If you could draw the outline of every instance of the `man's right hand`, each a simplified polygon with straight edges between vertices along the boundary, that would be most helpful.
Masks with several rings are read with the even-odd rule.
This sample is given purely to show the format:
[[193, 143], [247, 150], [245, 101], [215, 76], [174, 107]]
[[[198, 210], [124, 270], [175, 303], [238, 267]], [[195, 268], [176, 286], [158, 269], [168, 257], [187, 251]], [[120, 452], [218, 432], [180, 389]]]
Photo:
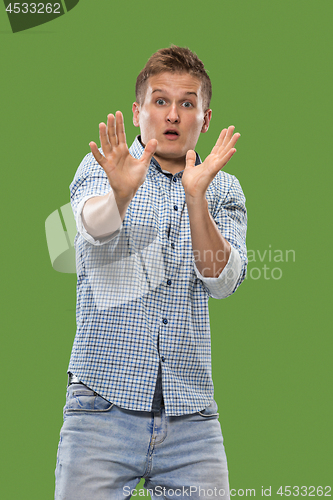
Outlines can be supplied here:
[[108, 115], [107, 125], [103, 123], [99, 124], [100, 137], [100, 141], [104, 156], [99, 151], [96, 143], [90, 142], [90, 146], [92, 153], [99, 164], [104, 170], [107, 176], [118, 205], [129, 204], [138, 189], [144, 183], [149, 166], [152, 157], [155, 152], [157, 145], [157, 139], [151, 139], [147, 144], [141, 158], [139, 160], [132, 157], [127, 147], [123, 116], [121, 112], [117, 111], [115, 117], [112, 113]]

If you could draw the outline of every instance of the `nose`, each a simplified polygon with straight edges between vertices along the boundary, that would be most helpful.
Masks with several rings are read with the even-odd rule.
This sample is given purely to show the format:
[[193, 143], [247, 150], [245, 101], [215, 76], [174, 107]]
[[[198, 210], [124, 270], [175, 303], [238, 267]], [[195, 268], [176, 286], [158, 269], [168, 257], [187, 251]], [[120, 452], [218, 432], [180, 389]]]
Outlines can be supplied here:
[[167, 117], [167, 121], [171, 123], [179, 123], [180, 120], [177, 108], [178, 107], [174, 104], [172, 104], [168, 111]]

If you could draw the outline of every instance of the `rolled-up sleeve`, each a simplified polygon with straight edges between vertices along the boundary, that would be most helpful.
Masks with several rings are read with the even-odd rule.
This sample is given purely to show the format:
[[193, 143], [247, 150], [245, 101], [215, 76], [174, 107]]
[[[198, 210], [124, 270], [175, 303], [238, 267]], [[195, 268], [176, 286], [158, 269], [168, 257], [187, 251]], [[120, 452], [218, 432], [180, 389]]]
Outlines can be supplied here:
[[90, 152], [82, 161], [70, 186], [71, 204], [78, 231], [84, 239], [93, 245], [97, 246], [107, 243], [113, 239], [119, 234], [119, 230], [106, 237], [102, 238], [96, 239], [86, 231], [82, 219], [82, 211], [85, 203], [91, 198], [99, 196], [103, 196], [109, 193], [111, 188], [107, 177], [104, 171]]
[[231, 247], [231, 251], [228, 262], [218, 277], [205, 277], [201, 275], [194, 262], [194, 268], [197, 276], [205, 285], [209, 291], [209, 295], [213, 298], [219, 299], [226, 298], [234, 292], [236, 285], [239, 281], [242, 269], [242, 262], [238, 252], [232, 245]]

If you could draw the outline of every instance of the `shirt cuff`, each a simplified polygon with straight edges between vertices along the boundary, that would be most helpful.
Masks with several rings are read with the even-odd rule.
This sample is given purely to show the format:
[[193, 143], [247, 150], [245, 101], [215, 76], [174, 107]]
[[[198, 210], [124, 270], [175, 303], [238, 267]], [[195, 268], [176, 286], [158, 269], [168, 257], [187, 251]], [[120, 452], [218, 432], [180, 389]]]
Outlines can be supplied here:
[[225, 298], [232, 294], [239, 279], [241, 273], [242, 267], [242, 262], [239, 254], [237, 250], [231, 245], [231, 250], [228, 262], [218, 277], [205, 277], [200, 274], [194, 260], [194, 269], [198, 278], [205, 284], [209, 291], [212, 298], [220, 299]]
[[91, 235], [87, 232], [82, 220], [82, 214], [83, 208], [86, 202], [91, 198], [98, 196], [103, 196], [101, 195], [92, 194], [86, 196], [82, 198], [77, 207], [76, 225], [78, 231], [83, 238], [90, 243], [96, 246], [105, 244], [113, 240], [119, 233], [122, 228], [122, 224], [119, 229], [112, 233], [112, 234], [100, 239], [96, 239]]

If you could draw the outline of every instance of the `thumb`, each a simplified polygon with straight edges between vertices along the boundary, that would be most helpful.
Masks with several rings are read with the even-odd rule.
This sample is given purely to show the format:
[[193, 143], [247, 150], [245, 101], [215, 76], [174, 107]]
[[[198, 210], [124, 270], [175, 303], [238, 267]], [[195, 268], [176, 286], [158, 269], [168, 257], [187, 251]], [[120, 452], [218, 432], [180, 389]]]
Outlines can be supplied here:
[[149, 140], [146, 146], [142, 155], [141, 160], [145, 165], [149, 165], [152, 157], [156, 150], [157, 146], [158, 143], [156, 139], [153, 139]]
[[196, 156], [196, 154], [194, 150], [188, 150], [186, 156], [186, 167], [184, 168], [190, 168], [195, 166]]

